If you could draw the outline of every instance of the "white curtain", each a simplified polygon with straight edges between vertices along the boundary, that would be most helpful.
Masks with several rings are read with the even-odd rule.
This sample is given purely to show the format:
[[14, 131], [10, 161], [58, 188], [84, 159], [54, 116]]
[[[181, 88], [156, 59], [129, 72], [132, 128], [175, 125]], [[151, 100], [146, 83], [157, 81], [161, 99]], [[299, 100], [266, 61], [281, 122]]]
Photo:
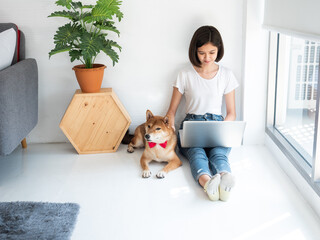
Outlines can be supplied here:
[[269, 30], [278, 32], [297, 37], [301, 37], [309, 39], [314, 39], [320, 42], [320, 0], [265, 0], [264, 21], [263, 26]]

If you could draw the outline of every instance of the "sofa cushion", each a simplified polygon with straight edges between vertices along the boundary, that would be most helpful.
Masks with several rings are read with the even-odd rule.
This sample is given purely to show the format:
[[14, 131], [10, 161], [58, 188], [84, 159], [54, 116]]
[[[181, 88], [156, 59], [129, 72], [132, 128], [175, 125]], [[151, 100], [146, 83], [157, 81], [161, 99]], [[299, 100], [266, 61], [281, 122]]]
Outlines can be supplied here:
[[14, 56], [16, 45], [17, 39], [17, 35], [15, 30], [12, 28], [9, 29], [4, 31], [0, 33], [0, 71], [7, 67], [11, 65]]

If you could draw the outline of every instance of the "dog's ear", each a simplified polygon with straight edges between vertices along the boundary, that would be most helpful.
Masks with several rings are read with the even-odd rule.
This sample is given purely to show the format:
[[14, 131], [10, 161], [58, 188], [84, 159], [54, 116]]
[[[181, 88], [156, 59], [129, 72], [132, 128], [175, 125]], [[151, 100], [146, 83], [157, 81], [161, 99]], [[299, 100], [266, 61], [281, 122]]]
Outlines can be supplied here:
[[150, 110], [147, 110], [146, 113], [146, 120], [148, 121], [150, 119], [154, 117], [154, 116]]
[[165, 116], [163, 120], [166, 125], [169, 125], [169, 117], [167, 116]]

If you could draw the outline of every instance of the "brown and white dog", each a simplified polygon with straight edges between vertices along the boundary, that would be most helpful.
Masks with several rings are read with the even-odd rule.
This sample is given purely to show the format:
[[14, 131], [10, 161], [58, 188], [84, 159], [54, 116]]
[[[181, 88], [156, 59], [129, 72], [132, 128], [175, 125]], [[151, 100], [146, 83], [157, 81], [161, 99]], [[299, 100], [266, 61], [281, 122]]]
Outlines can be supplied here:
[[164, 178], [166, 174], [170, 171], [175, 169], [179, 167], [182, 163], [175, 151], [175, 149], [177, 142], [177, 137], [173, 128], [169, 124], [169, 120], [167, 116], [163, 117], [159, 116], [154, 116], [150, 110], [147, 110], [146, 115], [146, 122], [138, 126], [135, 131], [134, 136], [128, 146], [127, 152], [131, 153], [134, 152], [134, 148], [145, 147], [145, 149], [141, 157], [140, 162], [141, 166], [143, 170], [142, 177], [147, 178], [151, 176], [151, 173], [148, 165], [151, 161], [164, 162], [168, 162], [168, 164], [160, 171], [156, 174], [157, 178]]

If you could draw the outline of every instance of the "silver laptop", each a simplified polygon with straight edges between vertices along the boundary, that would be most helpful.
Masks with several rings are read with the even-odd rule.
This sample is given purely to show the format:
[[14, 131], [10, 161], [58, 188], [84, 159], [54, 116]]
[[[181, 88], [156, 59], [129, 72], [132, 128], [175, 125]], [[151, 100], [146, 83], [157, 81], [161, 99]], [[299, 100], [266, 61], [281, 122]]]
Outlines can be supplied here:
[[210, 147], [214, 147], [218, 146], [227, 147], [234, 147], [242, 145], [243, 136], [246, 124], [246, 121], [185, 121], [183, 124], [183, 129], [179, 130], [181, 145], [183, 147], [203, 147], [201, 148]]

